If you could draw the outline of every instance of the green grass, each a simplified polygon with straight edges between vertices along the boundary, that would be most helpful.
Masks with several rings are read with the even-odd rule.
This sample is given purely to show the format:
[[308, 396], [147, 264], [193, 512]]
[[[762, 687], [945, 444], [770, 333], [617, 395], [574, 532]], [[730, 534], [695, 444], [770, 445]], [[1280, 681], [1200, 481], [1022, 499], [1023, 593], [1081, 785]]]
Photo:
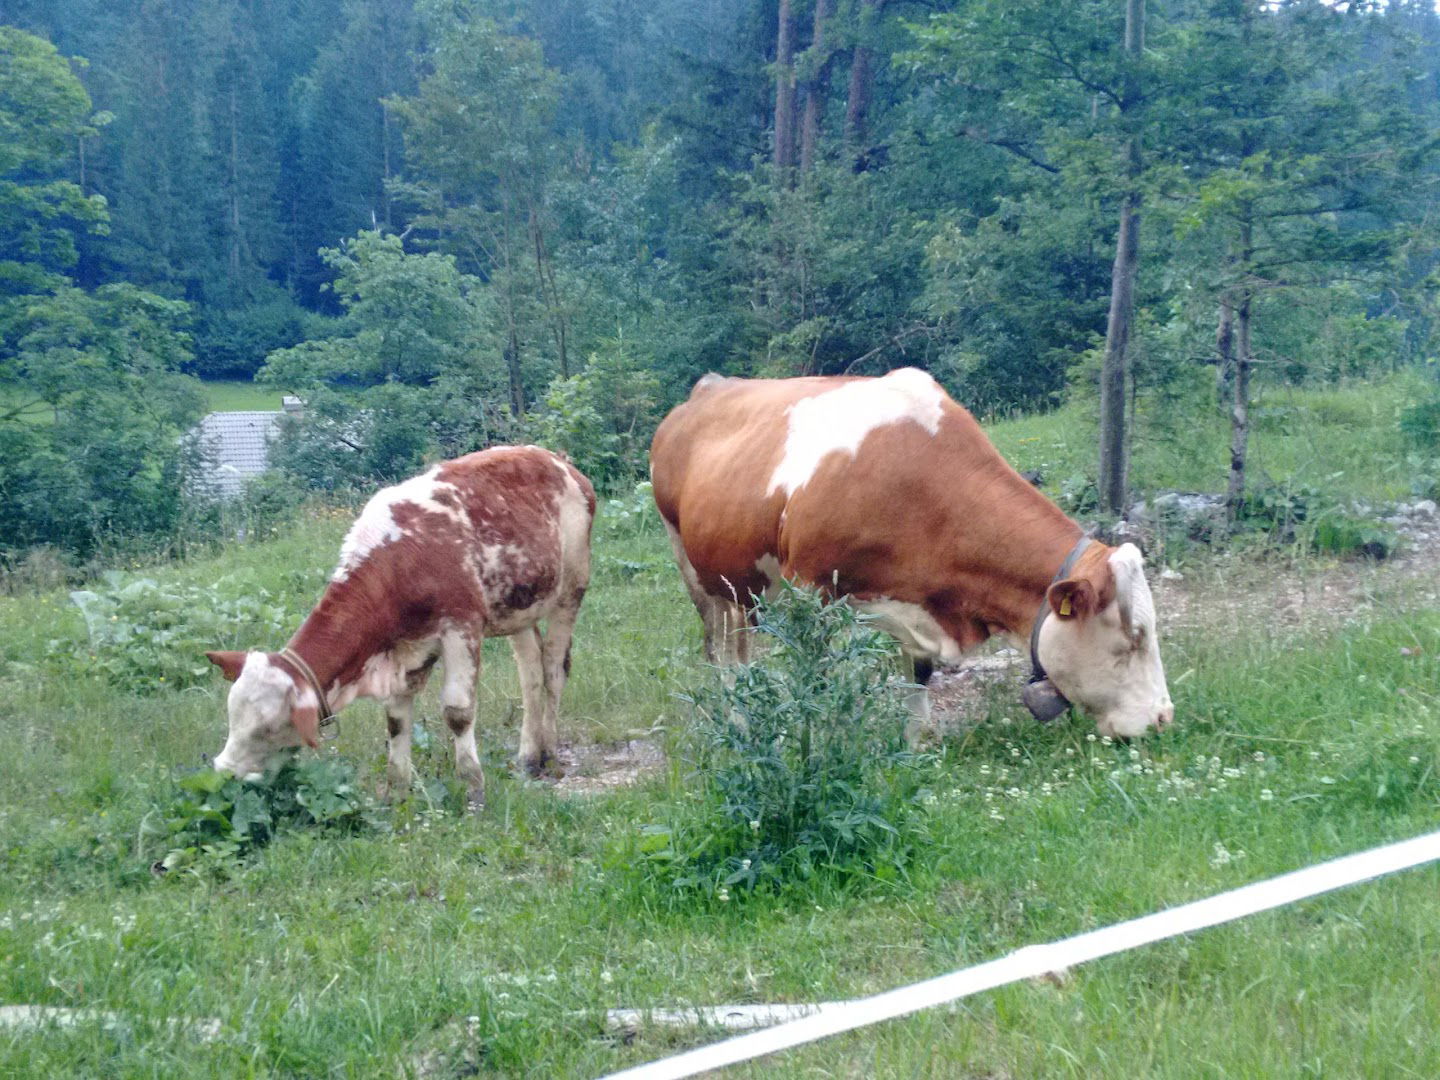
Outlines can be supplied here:
[[202, 384], [208, 411], [278, 411], [281, 406], [281, 393], [278, 389], [261, 386], [248, 380], [205, 380]]
[[[1423, 384], [1410, 374], [1325, 388], [1259, 387], [1254, 397], [1249, 467], [1250, 481], [1315, 486], [1339, 498], [1390, 500], [1411, 496], [1412, 472], [1398, 426], [1400, 411], [1415, 399]], [[1132, 440], [1131, 487], [1137, 493], [1165, 490], [1224, 492], [1229, 474], [1229, 418], [1208, 402], [1188, 403], [1173, 415], [1153, 407], [1143, 411]], [[1098, 439], [1094, 409], [1073, 403], [1055, 412], [994, 421], [986, 427], [997, 447], [1020, 470], [1041, 470], [1046, 491], [1056, 495], [1072, 476], [1094, 476]]]
[[[932, 775], [920, 856], [904, 884], [843, 890], [817, 883], [771, 897], [704, 898], [676, 911], [649, 902], [631, 867], [616, 863], [617, 839], [654, 820], [690, 788], [682, 768], [613, 793], [570, 797], [511, 775], [519, 691], [506, 645], [489, 642], [480, 687], [480, 725], [490, 804], [481, 816], [404, 812], [395, 834], [346, 838], [285, 834], [236, 874], [151, 878], [141, 822], [170, 796], [173, 775], [223, 743], [223, 684], [148, 696], [129, 696], [94, 678], [54, 676], [48, 642], [84, 632], [62, 593], [0, 598], [0, 725], [8, 766], [0, 771], [0, 1002], [112, 1008], [134, 1019], [128, 1029], [0, 1034], [0, 1076], [593, 1076], [710, 1040], [714, 1033], [643, 1031], [631, 1042], [605, 1035], [606, 1007], [844, 998], [878, 991], [1440, 825], [1440, 613], [1398, 593], [1334, 629], [1285, 637], [1265, 627], [1181, 632], [1165, 645], [1179, 725], [1134, 748], [1094, 741], [1081, 718], [1042, 728], [1023, 719], [1016, 686], [997, 692], [984, 723], [943, 749]], [[1440, 870], [1431, 867], [1076, 969], [1067, 985], [1022, 984], [736, 1070], [734, 1075], [915, 1077], [1440, 1076]], [[697, 625], [655, 522], [619, 522], [614, 505], [599, 528], [594, 584], [581, 619], [561, 735], [582, 742], [654, 730], [671, 745], [686, 716], [673, 694], [701, 677]], [[244, 573], [303, 611], [330, 569], [346, 518], [317, 516], [287, 535], [155, 573], [195, 584]], [[383, 717], [372, 702], [347, 709], [334, 744], [374, 784], [383, 772]], [[423, 775], [452, 776], [433, 695], [419, 712], [433, 739], [415, 758]], [[167, 1016], [220, 1018], [225, 1036], [203, 1045], [163, 1026]]]

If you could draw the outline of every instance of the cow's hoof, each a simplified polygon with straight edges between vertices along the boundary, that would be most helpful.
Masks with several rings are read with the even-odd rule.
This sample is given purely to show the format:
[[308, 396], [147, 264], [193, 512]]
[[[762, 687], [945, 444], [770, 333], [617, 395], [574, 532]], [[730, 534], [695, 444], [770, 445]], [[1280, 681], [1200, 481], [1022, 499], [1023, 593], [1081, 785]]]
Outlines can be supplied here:
[[520, 760], [521, 766], [528, 777], [535, 780], [557, 780], [563, 777], [565, 771], [559, 760], [553, 755], [547, 753]]
[[469, 813], [479, 813], [483, 811], [485, 806], [485, 795], [483, 790], [470, 790], [467, 795], [466, 804], [466, 811]]

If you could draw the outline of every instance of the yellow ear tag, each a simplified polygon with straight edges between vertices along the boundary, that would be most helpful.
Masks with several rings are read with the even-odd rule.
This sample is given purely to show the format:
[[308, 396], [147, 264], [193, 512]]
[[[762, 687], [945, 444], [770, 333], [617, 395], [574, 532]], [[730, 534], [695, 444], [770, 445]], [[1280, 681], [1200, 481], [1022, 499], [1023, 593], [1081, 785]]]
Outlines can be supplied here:
[[1068, 596], [1063, 599], [1059, 610], [1059, 614], [1066, 617], [1070, 616], [1072, 612], [1071, 600]]

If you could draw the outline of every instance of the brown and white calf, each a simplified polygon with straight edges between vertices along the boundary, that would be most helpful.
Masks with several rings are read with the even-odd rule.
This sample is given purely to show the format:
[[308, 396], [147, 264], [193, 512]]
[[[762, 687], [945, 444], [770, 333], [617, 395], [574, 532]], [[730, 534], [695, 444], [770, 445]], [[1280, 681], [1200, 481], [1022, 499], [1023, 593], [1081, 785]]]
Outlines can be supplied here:
[[[923, 371], [903, 368], [880, 378], [731, 379], [707, 374], [661, 424], [652, 443], [651, 461], [655, 500], [669, 531], [682, 576], [705, 624], [707, 653], [716, 663], [743, 661], [748, 653], [744, 605], [783, 577], [819, 586], [874, 614], [898, 638], [923, 687], [936, 661], [951, 661], [997, 632], [1029, 645], [1036, 676], [1024, 698], [1038, 718], [1050, 719], [1073, 701], [1092, 713], [1101, 734], [1134, 737], [1174, 717], [1158, 647], [1154, 607], [1138, 548], [1088, 542], [1081, 529], [1004, 461], [972, 417]], [[918, 714], [929, 708], [923, 692], [913, 704]]]
[[474, 736], [474, 694], [484, 637], [510, 635], [520, 677], [523, 707], [519, 760], [533, 775], [545, 769], [556, 753], [558, 703], [568, 672], [572, 631], [588, 582], [595, 497], [591, 482], [565, 459], [537, 446], [497, 447], [449, 461], [372, 496], [344, 539], [337, 568], [318, 603], [282, 652], [211, 652], [206, 654], [234, 684], [228, 698], [229, 734], [214, 766], [244, 777], [261, 773], [278, 750], [301, 745], [318, 746], [319, 723], [360, 696], [384, 702], [389, 732], [387, 773], [392, 796], [409, 789], [412, 705], [438, 659], [443, 665], [442, 713], [454, 737], [455, 764], [476, 807], [483, 802], [483, 778]]

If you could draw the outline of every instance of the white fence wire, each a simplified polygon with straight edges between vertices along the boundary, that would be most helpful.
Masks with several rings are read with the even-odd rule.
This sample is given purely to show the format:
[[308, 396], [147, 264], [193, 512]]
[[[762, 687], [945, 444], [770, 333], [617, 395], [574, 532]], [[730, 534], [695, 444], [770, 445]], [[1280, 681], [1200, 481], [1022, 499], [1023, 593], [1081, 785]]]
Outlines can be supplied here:
[[678, 1080], [939, 1005], [1027, 978], [1065, 970], [1081, 963], [1220, 924], [1440, 859], [1439, 832], [1353, 854], [1139, 918], [1044, 945], [1028, 946], [1001, 958], [870, 997], [835, 1004], [816, 1014], [609, 1075], [602, 1080]]

